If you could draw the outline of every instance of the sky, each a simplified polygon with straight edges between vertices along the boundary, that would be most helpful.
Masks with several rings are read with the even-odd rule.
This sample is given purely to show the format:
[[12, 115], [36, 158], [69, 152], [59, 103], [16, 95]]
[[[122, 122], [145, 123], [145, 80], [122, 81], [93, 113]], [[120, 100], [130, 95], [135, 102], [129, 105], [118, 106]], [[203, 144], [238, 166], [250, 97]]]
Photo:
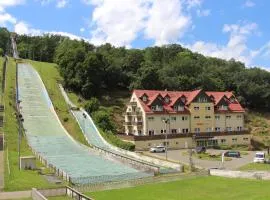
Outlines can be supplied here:
[[143, 48], [151, 46], [159, 46], [167, 44], [176, 43], [207, 56], [222, 58], [228, 60], [232, 58], [243, 62], [249, 67], [260, 67], [270, 71], [270, 0], [0, 0], [0, 26], [5, 27], [20, 34], [39, 35], [46, 33], [58, 34], [68, 36], [73, 39], [84, 39], [96, 45], [100, 45], [108, 42], [116, 46], [124, 46], [127, 48]]

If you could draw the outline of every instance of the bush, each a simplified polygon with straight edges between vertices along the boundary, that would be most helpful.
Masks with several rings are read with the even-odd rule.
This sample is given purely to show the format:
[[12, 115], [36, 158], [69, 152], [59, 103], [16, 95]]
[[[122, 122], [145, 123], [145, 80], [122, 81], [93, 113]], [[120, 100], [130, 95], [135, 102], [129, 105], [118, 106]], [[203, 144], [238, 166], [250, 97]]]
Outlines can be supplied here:
[[63, 122], [66, 122], [70, 119], [67, 117], [66, 116], [63, 120], [65, 121]]
[[4, 56], [4, 52], [2, 48], [0, 48], [0, 55], [1, 57]]
[[100, 105], [100, 103], [98, 99], [94, 97], [93, 97], [88, 101], [87, 102], [84, 107], [86, 111], [90, 114], [98, 110]]
[[126, 150], [133, 151], [135, 150], [135, 145], [132, 143], [123, 141], [120, 139], [110, 131], [104, 132], [105, 131], [100, 131], [102, 135], [107, 141], [113, 145], [117, 146], [118, 147]]
[[93, 118], [98, 127], [102, 129], [104, 131], [110, 131], [114, 132], [116, 130], [115, 126], [112, 122], [110, 114], [107, 110], [100, 110], [93, 113]]

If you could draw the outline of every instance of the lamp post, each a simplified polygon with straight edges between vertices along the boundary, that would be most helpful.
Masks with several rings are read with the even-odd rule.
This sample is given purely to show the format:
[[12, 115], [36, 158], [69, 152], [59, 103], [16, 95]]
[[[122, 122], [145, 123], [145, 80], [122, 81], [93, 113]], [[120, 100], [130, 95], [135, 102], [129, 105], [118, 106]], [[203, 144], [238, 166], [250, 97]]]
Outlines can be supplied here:
[[167, 150], [168, 146], [167, 137], [167, 124], [171, 123], [170, 122], [170, 119], [168, 118], [169, 119], [165, 119], [163, 120], [165, 128], [165, 151], [166, 161], [167, 159]]
[[24, 120], [22, 114], [20, 112], [20, 105], [21, 101], [19, 100], [18, 99], [17, 106], [17, 112], [18, 110], [17, 118], [19, 127], [18, 134], [18, 159], [19, 171], [20, 169], [20, 160], [21, 150], [20, 152], [21, 146], [21, 138], [22, 132], [21, 134], [22, 130], [22, 123]]

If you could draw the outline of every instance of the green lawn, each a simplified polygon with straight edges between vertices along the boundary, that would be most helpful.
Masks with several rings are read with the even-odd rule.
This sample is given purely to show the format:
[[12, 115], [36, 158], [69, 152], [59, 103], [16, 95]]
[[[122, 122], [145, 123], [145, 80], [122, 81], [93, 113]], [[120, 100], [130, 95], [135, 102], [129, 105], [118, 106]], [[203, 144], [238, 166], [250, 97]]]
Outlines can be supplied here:
[[270, 164], [258, 163], [250, 163], [248, 164], [243, 166], [238, 169], [248, 171], [250, 170], [259, 171], [269, 171], [270, 169]]
[[39, 73], [45, 85], [53, 104], [59, 118], [66, 129], [71, 136], [78, 141], [83, 144], [88, 145], [88, 144], [84, 137], [78, 124], [71, 114], [70, 114], [68, 106], [65, 101], [63, 96], [62, 95], [58, 86], [58, 81], [59, 83], [62, 79], [58, 71], [57, 66], [56, 64], [40, 62], [33, 61], [29, 61]]
[[173, 182], [153, 184], [145, 185], [132, 188], [121, 189], [87, 193], [85, 194], [97, 200], [105, 200], [109, 199], [114, 200], [122, 199], [137, 200], [206, 200], [226, 200], [230, 199], [235, 200], [269, 200], [269, 193], [270, 181], [249, 180], [243, 179], [233, 179], [208, 176], [210, 177], [202, 177], [191, 179], [182, 180]]
[[[4, 130], [6, 143], [5, 156], [5, 191], [23, 190], [27, 190], [33, 187], [40, 188], [44, 188], [59, 187], [59, 185], [51, 184], [45, 179], [39, 175], [37, 171], [25, 170], [19, 170], [18, 165], [18, 154], [17, 143], [18, 129], [17, 122], [15, 114], [16, 113], [15, 108], [15, 82], [16, 66], [14, 61], [10, 58], [7, 69], [6, 91], [4, 99], [5, 105], [5, 115]], [[33, 155], [30, 149], [27, 144], [26, 140], [23, 136], [21, 147], [21, 156], [29, 155]], [[37, 162], [37, 166], [40, 167], [41, 163]], [[8, 164], [10, 169], [10, 175], [8, 172]], [[6, 162], [8, 158], [9, 162]]]

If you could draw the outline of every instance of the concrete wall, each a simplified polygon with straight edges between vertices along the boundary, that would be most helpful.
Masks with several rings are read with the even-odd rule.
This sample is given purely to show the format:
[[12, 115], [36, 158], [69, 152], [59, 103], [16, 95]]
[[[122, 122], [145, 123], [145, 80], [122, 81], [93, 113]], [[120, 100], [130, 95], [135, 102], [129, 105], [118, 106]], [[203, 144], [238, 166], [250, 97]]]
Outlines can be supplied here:
[[222, 170], [216, 169], [210, 169], [209, 171], [210, 175], [215, 176], [227, 177], [232, 178], [242, 178], [255, 179], [270, 180], [270, 172], [264, 171], [249, 172], [239, 171]]
[[55, 189], [46, 189], [38, 190], [42, 195], [47, 197], [56, 196], [62, 196], [66, 195], [66, 188], [57, 188]]

